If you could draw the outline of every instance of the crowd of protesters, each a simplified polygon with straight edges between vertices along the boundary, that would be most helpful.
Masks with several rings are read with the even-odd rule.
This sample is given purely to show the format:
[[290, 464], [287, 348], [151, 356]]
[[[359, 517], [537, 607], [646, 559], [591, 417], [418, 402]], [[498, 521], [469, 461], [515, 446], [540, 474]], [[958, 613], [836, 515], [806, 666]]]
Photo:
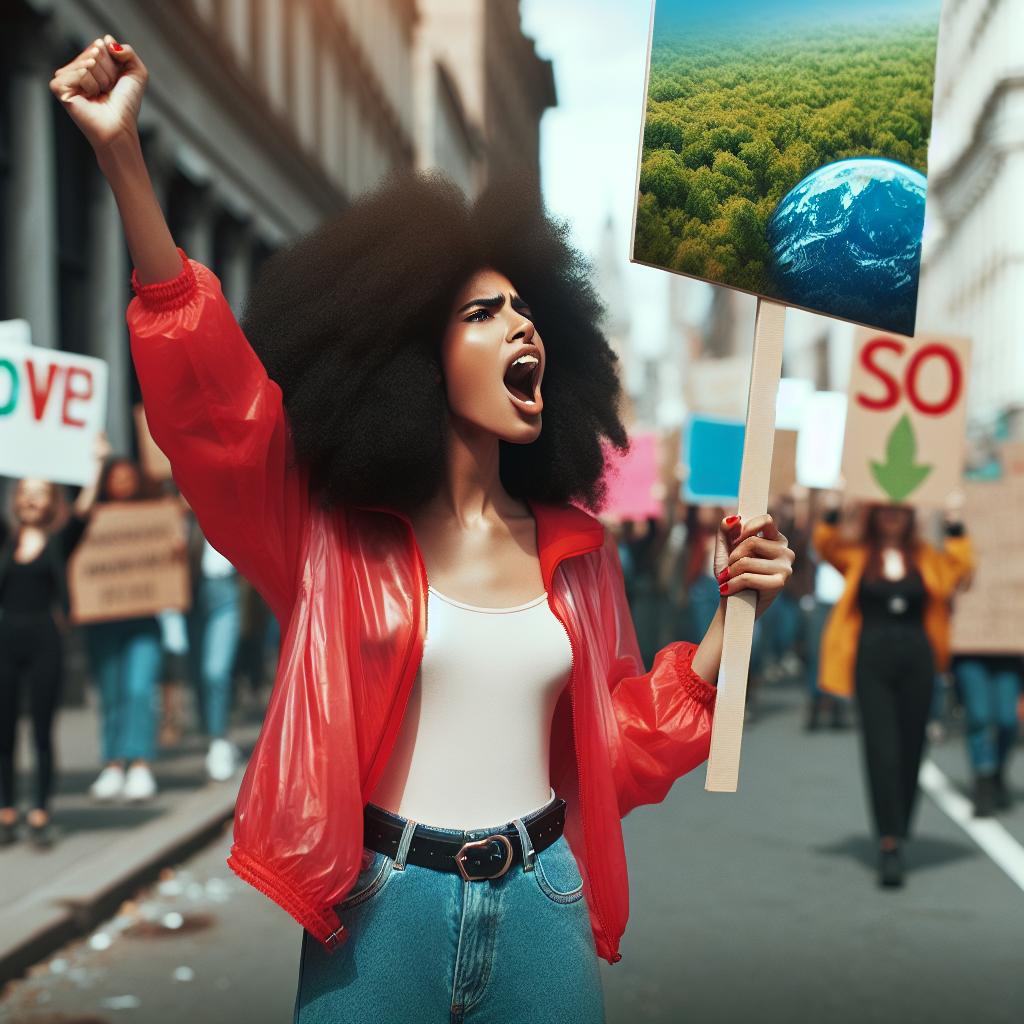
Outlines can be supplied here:
[[[95, 474], [69, 506], [64, 487], [39, 478], [13, 481], [4, 515], [0, 515], [0, 848], [21, 839], [16, 760], [19, 714], [27, 705], [33, 726], [35, 782], [24, 821], [26, 837], [35, 847], [52, 847], [57, 835], [50, 821], [50, 802], [60, 783], [54, 732], [64, 690], [65, 644], [71, 629], [79, 633], [97, 710], [98, 774], [87, 790], [93, 802], [145, 803], [158, 795], [158, 781], [152, 765], [163, 751], [180, 747], [188, 732], [202, 736], [206, 742], [205, 773], [213, 783], [231, 779], [241, 767], [241, 751], [229, 736], [235, 677], [244, 674], [258, 700], [269, 678], [268, 661], [273, 659], [275, 621], [229, 561], [206, 541], [193, 514], [170, 481], [152, 481], [131, 458], [113, 457], [103, 434], [95, 445]], [[169, 497], [181, 505], [181, 537], [176, 554], [187, 561], [191, 592], [188, 610], [165, 609], [142, 615], [72, 624], [67, 564], [87, 533], [93, 511], [106, 503], [127, 503]]]
[[[949, 692], [963, 719], [975, 814], [989, 817], [1012, 804], [1005, 768], [1017, 741], [1023, 658], [1001, 652], [951, 656], [950, 615], [957, 593], [971, 585], [973, 564], [971, 541], [954, 502], [947, 507], [934, 544], [925, 539], [920, 517], [909, 507], [842, 503], [838, 494], [797, 488], [773, 501], [770, 509], [797, 556], [790, 585], [756, 624], [747, 691], [747, 721], [755, 721], [762, 688], [786, 680], [806, 690], [805, 730], [845, 729], [855, 717], [878, 855], [878, 881], [888, 888], [903, 884], [903, 854], [918, 798], [918, 775], [928, 737], [940, 736]], [[179, 746], [191, 706], [191, 729], [206, 741], [205, 773], [214, 783], [230, 779], [240, 768], [241, 752], [228, 734], [236, 677], [246, 677], [256, 696], [265, 690], [277, 624], [255, 592], [204, 537], [193, 514], [169, 481], [154, 484], [131, 459], [111, 457], [104, 437], [97, 443], [95, 476], [68, 507], [62, 488], [41, 480], [20, 480], [13, 486], [7, 523], [0, 522], [0, 846], [17, 841], [19, 820], [15, 773], [16, 723], [23, 696], [27, 697], [35, 749], [35, 789], [25, 823], [34, 845], [53, 844], [48, 807], [56, 785], [53, 727], [62, 696], [63, 647], [69, 607], [66, 563], [84, 535], [96, 504], [175, 495], [182, 508], [181, 557], [188, 561], [191, 607], [80, 626], [96, 696], [101, 764], [88, 793], [94, 801], [147, 801], [158, 791], [152, 766], [158, 750]], [[619, 545], [624, 577], [642, 655], [647, 663], [672, 639], [700, 640], [721, 599], [713, 568], [716, 530], [725, 508], [686, 504], [675, 489], [660, 517], [620, 522], [604, 516]]]

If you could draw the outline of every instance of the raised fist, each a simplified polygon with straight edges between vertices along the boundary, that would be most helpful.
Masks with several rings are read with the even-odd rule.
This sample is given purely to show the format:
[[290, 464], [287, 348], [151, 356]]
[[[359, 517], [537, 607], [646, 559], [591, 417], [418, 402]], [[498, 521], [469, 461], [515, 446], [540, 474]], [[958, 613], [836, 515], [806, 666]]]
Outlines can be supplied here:
[[137, 120], [149, 72], [130, 45], [118, 43], [108, 34], [95, 40], [72, 61], [55, 72], [49, 84], [51, 92], [60, 101], [97, 153], [123, 136], [129, 136], [137, 132]]

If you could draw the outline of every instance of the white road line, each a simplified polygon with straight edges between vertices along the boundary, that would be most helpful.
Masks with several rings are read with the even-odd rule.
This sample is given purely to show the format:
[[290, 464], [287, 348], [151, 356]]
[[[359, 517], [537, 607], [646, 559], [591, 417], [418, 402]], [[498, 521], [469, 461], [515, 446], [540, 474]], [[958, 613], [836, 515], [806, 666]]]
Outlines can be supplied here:
[[921, 786], [945, 814], [964, 830], [969, 836], [1011, 879], [1020, 889], [1024, 890], [1024, 848], [995, 818], [975, 818], [973, 814], [973, 804], [956, 789], [944, 773], [930, 759], [925, 759], [921, 767], [919, 778]]

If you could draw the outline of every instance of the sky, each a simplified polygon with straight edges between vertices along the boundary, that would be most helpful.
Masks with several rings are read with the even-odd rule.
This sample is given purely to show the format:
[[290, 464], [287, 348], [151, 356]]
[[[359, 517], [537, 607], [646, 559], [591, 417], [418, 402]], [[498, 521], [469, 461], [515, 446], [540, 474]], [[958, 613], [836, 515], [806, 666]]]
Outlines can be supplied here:
[[613, 217], [633, 315], [633, 340], [638, 350], [655, 356], [665, 343], [667, 312], [667, 272], [628, 263], [639, 145], [643, 118], [647, 46], [651, 6], [648, 0], [521, 0], [523, 33], [535, 39], [538, 54], [553, 60], [559, 104], [545, 113], [541, 125], [541, 174], [545, 200], [550, 212], [571, 222], [575, 244], [589, 255], [595, 254], [607, 216]]

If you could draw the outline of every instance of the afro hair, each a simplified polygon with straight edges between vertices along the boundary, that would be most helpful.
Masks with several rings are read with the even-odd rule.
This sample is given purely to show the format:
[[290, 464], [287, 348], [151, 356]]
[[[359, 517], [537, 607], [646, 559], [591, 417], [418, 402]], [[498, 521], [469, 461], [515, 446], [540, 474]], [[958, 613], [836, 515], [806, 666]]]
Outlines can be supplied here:
[[569, 226], [546, 216], [534, 178], [506, 178], [492, 183], [472, 204], [450, 180], [436, 173], [399, 171], [307, 235], [279, 249], [261, 265], [240, 319], [244, 333], [282, 392], [298, 460], [308, 466], [312, 490], [324, 504], [382, 505], [410, 511], [431, 498], [444, 480], [448, 410], [439, 349], [457, 293], [473, 273], [487, 266], [504, 274], [528, 303], [545, 346], [544, 412], [541, 434], [530, 444], [500, 443], [500, 481], [511, 496], [553, 503], [572, 502], [599, 512], [606, 494], [601, 436], [624, 452], [630, 445], [619, 415], [620, 389], [616, 356], [601, 330], [604, 309], [590, 282], [588, 261], [567, 241]]

